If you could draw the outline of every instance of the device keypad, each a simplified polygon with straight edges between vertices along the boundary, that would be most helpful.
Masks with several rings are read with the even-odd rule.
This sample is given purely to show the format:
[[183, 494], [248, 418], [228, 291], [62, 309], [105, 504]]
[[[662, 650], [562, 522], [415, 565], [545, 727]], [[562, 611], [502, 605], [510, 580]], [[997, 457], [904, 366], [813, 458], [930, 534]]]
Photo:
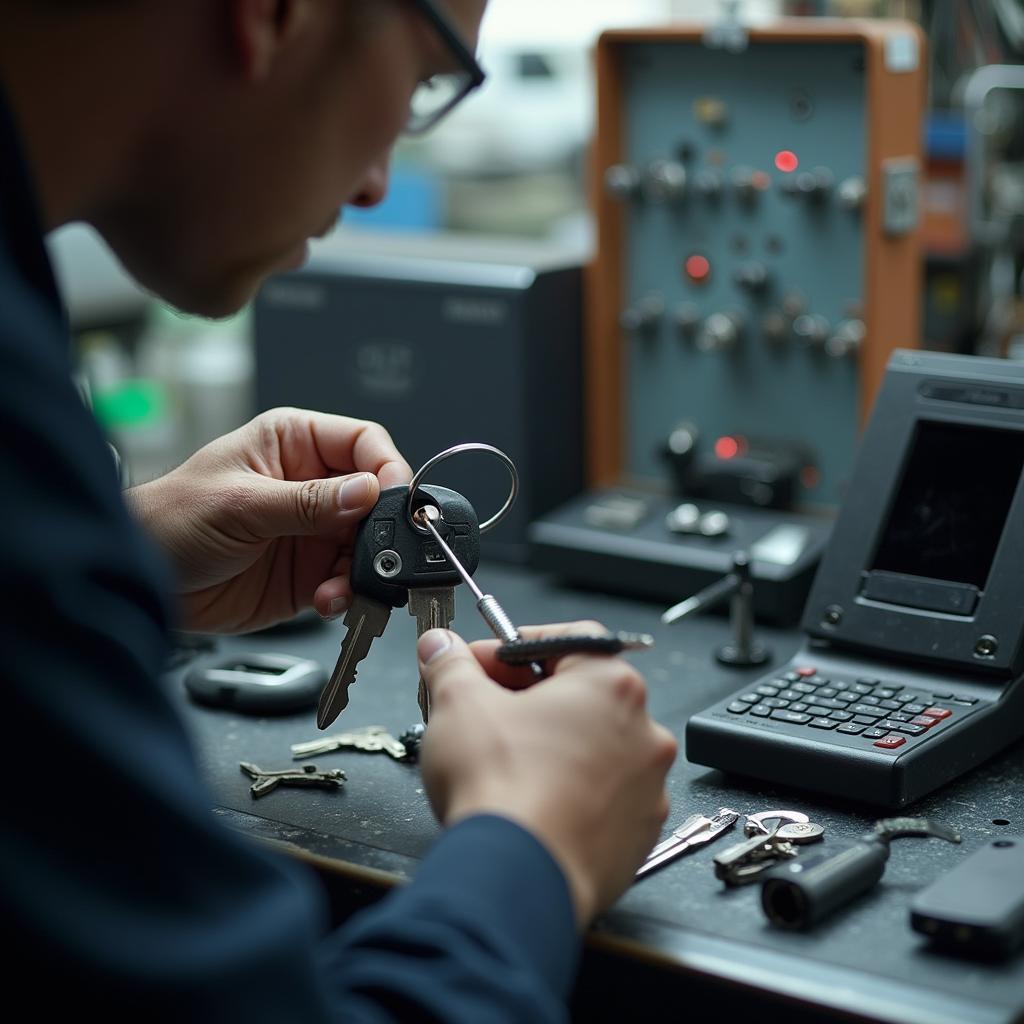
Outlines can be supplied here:
[[728, 712], [737, 716], [747, 715], [805, 727], [823, 733], [833, 731], [846, 737], [856, 737], [882, 750], [896, 750], [906, 745], [908, 739], [923, 737], [933, 728], [954, 716], [954, 710], [944, 702], [958, 702], [972, 707], [979, 698], [955, 695], [948, 691], [926, 693], [891, 682], [869, 677], [850, 679], [825, 678], [812, 666], [798, 666], [778, 676], [761, 682], [735, 697], [725, 706]]

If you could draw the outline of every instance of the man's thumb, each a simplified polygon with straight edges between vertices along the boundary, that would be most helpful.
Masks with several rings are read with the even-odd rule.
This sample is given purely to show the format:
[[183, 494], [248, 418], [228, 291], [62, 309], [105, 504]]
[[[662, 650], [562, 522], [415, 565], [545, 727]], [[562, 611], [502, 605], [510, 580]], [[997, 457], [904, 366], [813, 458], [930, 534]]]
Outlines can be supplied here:
[[374, 475], [369, 473], [358, 473], [350, 476], [297, 482], [272, 480], [272, 486], [265, 491], [257, 513], [260, 521], [257, 525], [258, 532], [265, 536], [333, 535], [341, 528], [354, 525], [365, 518], [376, 502], [380, 493], [379, 483]]
[[420, 672], [430, 691], [433, 700], [442, 699], [444, 692], [474, 684], [487, 677], [467, 644], [456, 634], [446, 629], [432, 629], [424, 633], [418, 640], [417, 649]]

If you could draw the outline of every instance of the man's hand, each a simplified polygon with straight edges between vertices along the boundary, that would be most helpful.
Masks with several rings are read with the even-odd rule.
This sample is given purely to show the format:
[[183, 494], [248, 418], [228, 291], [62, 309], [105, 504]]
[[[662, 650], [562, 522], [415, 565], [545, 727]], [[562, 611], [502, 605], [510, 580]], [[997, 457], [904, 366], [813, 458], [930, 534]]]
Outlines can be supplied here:
[[323, 617], [335, 617], [348, 607], [352, 596], [348, 577], [355, 529], [376, 503], [381, 489], [408, 482], [413, 474], [385, 430], [376, 423], [292, 409], [277, 409], [259, 415], [247, 425], [207, 445], [170, 474], [130, 490], [125, 497], [142, 524], [168, 554], [177, 573], [186, 629], [214, 632], [245, 632], [283, 621], [312, 604]]
[[[640, 675], [623, 659], [576, 655], [563, 657], [550, 678], [517, 692], [500, 684], [529, 677], [523, 670], [498, 665], [491, 641], [471, 648], [450, 631], [431, 630], [419, 640], [420, 669], [431, 691], [431, 721], [424, 737], [421, 760], [425, 789], [440, 820], [447, 826], [476, 813], [495, 813], [519, 822], [547, 847], [566, 873], [581, 926], [621, 894], [656, 841], [669, 811], [665, 780], [678, 746], [669, 732], [651, 720], [645, 709], [646, 687]], [[579, 623], [542, 632], [605, 632], [594, 623]]]

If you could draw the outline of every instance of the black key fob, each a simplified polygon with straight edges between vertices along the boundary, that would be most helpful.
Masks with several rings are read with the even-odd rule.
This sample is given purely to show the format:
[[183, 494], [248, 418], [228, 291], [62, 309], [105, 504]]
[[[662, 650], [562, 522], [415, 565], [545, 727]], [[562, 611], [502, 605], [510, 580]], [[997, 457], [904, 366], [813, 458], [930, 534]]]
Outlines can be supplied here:
[[[408, 486], [399, 485], [384, 490], [373, 509], [357, 529], [351, 571], [351, 585], [355, 593], [395, 608], [406, 606], [409, 587], [455, 587], [463, 581], [429, 533], [418, 533], [406, 517]], [[475, 509], [463, 495], [448, 488], [435, 485], [424, 485], [417, 490], [418, 505], [431, 504], [440, 509], [443, 519], [437, 525], [438, 531], [471, 575], [477, 569], [480, 557], [480, 531]]]
[[228, 708], [250, 714], [281, 714], [314, 707], [327, 680], [326, 671], [315, 661], [285, 654], [251, 653], [230, 655], [197, 663], [185, 674], [184, 681], [186, 688], [194, 700], [205, 705]]

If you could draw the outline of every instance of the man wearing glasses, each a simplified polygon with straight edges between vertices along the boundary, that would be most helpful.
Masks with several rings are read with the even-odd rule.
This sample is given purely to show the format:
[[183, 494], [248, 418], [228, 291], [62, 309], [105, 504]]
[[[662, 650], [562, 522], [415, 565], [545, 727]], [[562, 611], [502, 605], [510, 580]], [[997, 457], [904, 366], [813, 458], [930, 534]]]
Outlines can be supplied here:
[[361, 1020], [543, 1021], [563, 1018], [582, 926], [622, 893], [668, 813], [664, 782], [676, 745], [645, 713], [643, 682], [624, 661], [565, 658], [551, 680], [519, 693], [495, 661], [493, 644], [468, 646], [446, 630], [425, 634], [417, 652], [435, 707], [422, 753], [422, 778], [445, 830], [410, 884], [323, 939], [321, 898], [298, 868], [253, 847], [214, 821], [187, 741], [159, 682], [169, 622], [203, 631], [242, 632], [279, 622], [311, 604], [327, 619], [341, 614], [352, 597], [346, 570], [354, 529], [385, 486], [408, 481], [410, 469], [379, 425], [297, 410], [275, 410], [210, 445], [163, 478], [121, 495], [104, 440], [72, 387], [67, 336], [41, 235], [73, 219], [93, 223], [140, 283], [183, 309], [218, 317], [242, 306], [268, 274], [301, 263], [308, 239], [329, 230], [343, 204], [370, 205], [384, 197], [390, 148], [401, 131], [425, 132], [484, 81], [472, 52], [486, 0], [0, 0], [0, 523], [0, 676], [7, 764], [24, 768], [6, 787], [0, 865], [8, 999], [23, 997], [46, 1019], [100, 1007], [106, 1019], [294, 1021]]

